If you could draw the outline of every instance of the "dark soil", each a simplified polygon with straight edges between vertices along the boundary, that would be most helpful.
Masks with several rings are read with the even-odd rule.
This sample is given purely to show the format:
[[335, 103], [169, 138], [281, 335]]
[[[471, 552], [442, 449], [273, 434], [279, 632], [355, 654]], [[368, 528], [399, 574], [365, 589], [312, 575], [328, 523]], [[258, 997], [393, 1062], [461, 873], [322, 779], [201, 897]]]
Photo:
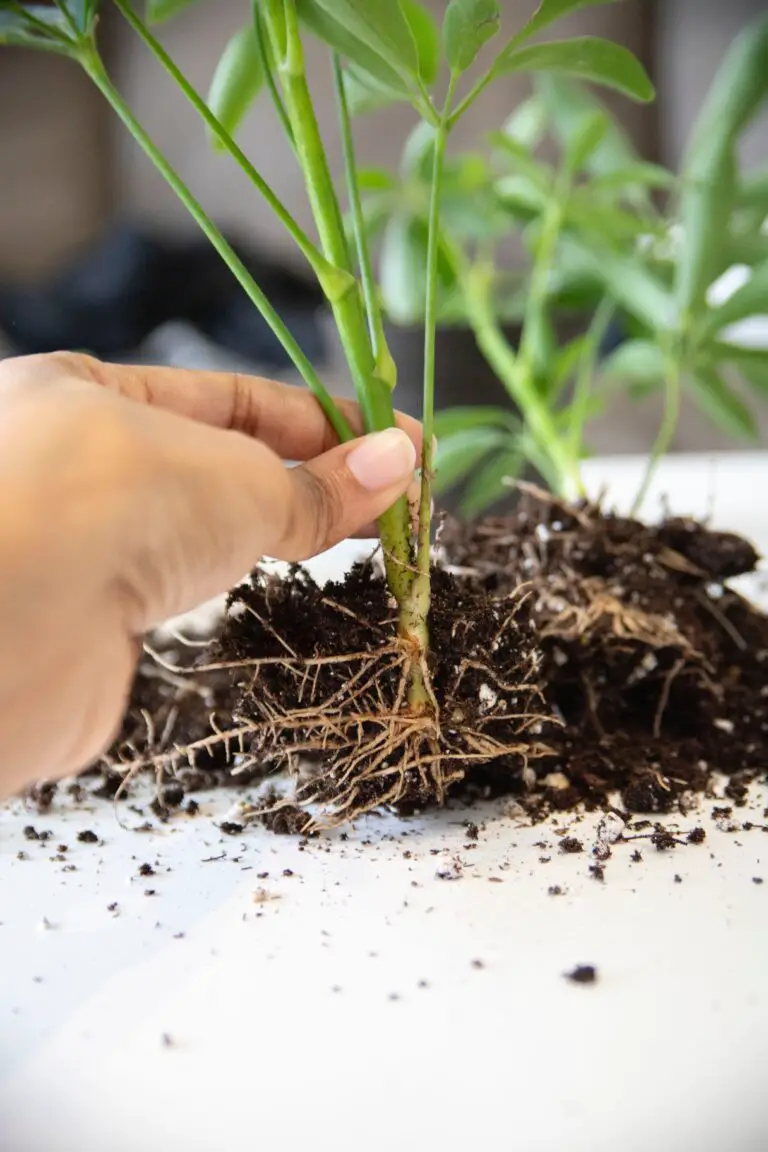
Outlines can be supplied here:
[[651, 527], [586, 506], [570, 507], [528, 492], [512, 515], [467, 525], [447, 522], [440, 541], [447, 562], [434, 571], [429, 675], [440, 718], [416, 717], [403, 705], [407, 654], [396, 640], [394, 609], [382, 580], [369, 565], [358, 565], [344, 581], [321, 588], [297, 568], [286, 581], [258, 574], [231, 594], [225, 625], [207, 652], [166, 646], [161, 658], [181, 674], [159, 668], [149, 655], [139, 670], [123, 731], [97, 784], [114, 796], [128, 766], [136, 762], [158, 770], [158, 811], [167, 814], [198, 788], [239, 784], [287, 767], [295, 777], [295, 796], [286, 800], [270, 790], [252, 815], [277, 833], [306, 835], [312, 829], [307, 810], [317, 804], [339, 821], [384, 804], [404, 814], [454, 798], [512, 794], [536, 817], [580, 806], [608, 811], [617, 798], [630, 813], [659, 814], [686, 808], [688, 794], [707, 792], [716, 771], [729, 775], [728, 797], [738, 808], [749, 786], [768, 767], [768, 618], [728, 587], [728, 579], [754, 570], [759, 559], [749, 542], [678, 518]]
[[[737, 536], [709, 531], [696, 522], [670, 518], [654, 528], [586, 506], [574, 509], [529, 494], [512, 517], [485, 520], [469, 527], [454, 523], [446, 525], [442, 542], [449, 559], [489, 594], [501, 594], [525, 581], [530, 589], [532, 619], [543, 657], [543, 676], [548, 704], [566, 723], [548, 738], [555, 755], [536, 764], [548, 807], [569, 808], [582, 801], [589, 809], [606, 807], [609, 794], [618, 791], [628, 812], [663, 814], [684, 805], [686, 793], [707, 791], [713, 771], [730, 775], [729, 793], [742, 797], [750, 781], [768, 769], [768, 618], [726, 585], [728, 579], [755, 570], [759, 558], [751, 545]], [[554, 787], [546, 785], [549, 772], [555, 772]]]

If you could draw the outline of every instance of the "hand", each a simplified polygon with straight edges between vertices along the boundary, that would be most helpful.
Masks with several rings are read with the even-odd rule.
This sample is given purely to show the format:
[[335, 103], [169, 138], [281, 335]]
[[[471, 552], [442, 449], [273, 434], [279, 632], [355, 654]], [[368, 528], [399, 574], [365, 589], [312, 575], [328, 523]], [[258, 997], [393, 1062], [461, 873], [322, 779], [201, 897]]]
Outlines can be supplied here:
[[[266, 380], [235, 375], [107, 365], [85, 356], [61, 353], [0, 362], [0, 794], [32, 780], [69, 774], [86, 766], [108, 747], [119, 728], [144, 633], [165, 619], [188, 610], [231, 587], [266, 554], [286, 561], [309, 558], [374, 522], [413, 482], [420, 442], [420, 424], [398, 416], [399, 428], [340, 445], [311, 394]], [[353, 428], [362, 427], [356, 405], [338, 401]], [[304, 462], [286, 469], [284, 459]]]

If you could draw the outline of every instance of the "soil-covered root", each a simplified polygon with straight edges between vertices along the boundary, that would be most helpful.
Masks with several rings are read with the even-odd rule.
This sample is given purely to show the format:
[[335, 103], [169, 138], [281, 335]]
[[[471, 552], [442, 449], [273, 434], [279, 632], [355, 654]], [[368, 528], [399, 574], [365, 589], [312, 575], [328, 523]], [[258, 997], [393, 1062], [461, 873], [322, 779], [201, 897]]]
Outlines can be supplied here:
[[546, 734], [554, 725], [541, 703], [539, 653], [532, 638], [527, 602], [519, 592], [496, 599], [435, 569], [430, 620], [431, 652], [423, 667], [432, 700], [419, 714], [408, 707], [407, 691], [414, 653], [396, 634], [396, 607], [372, 565], [357, 565], [345, 580], [320, 587], [298, 568], [283, 580], [257, 573], [230, 595], [226, 624], [213, 649], [211, 669], [234, 669], [238, 687], [233, 730], [220, 740], [234, 754], [276, 769], [289, 769], [296, 778], [295, 801], [302, 806], [319, 806], [323, 824], [341, 823], [382, 805], [408, 811], [443, 802], [450, 789], [479, 766], [493, 761], [501, 773], [518, 782], [530, 761], [547, 752]]
[[[186, 639], [159, 633], [148, 638], [145, 652], [136, 671], [120, 732], [104, 757], [82, 776], [100, 777], [96, 793], [108, 797], [125, 794], [126, 782], [140, 770], [153, 770], [157, 780], [156, 805], [163, 805], [165, 799], [200, 790], [243, 781], [242, 772], [236, 781], [232, 776], [233, 764], [217, 734], [232, 728], [235, 693], [232, 674], [226, 670], [199, 667], [206, 659], [204, 654], [213, 637]], [[193, 766], [188, 761], [177, 770], [172, 767], [175, 749], [202, 746]]]
[[[530, 613], [543, 653], [542, 670], [547, 702], [566, 723], [552, 741], [558, 747], [554, 763], [568, 784], [549, 799], [563, 808], [581, 800], [597, 806], [618, 789], [629, 810], [652, 812], [671, 810], [686, 791], [702, 791], [711, 772], [758, 772], [768, 767], [768, 618], [726, 585], [729, 578], [754, 570], [759, 558], [750, 543], [732, 534], [711, 531], [694, 521], [674, 517], [654, 526], [603, 512], [597, 504], [566, 505], [529, 488], [512, 516], [485, 519], [469, 526], [450, 521], [443, 529], [443, 547], [448, 558], [482, 589], [497, 595], [526, 581], [531, 590]], [[553, 762], [541, 761], [541, 773], [552, 771]]]

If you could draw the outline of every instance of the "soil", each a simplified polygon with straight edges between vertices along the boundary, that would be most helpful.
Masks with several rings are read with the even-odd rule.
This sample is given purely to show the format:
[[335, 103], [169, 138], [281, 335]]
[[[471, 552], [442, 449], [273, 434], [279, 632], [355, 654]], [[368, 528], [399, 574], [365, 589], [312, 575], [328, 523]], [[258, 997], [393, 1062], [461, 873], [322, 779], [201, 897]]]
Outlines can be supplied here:
[[[408, 654], [396, 639], [394, 606], [374, 564], [357, 565], [344, 581], [320, 588], [299, 568], [282, 580], [258, 572], [230, 595], [225, 623], [207, 650], [166, 642], [158, 662], [148, 654], [139, 671], [120, 738], [103, 764], [90, 771], [106, 795], [118, 795], [128, 766], [150, 768], [158, 773], [157, 814], [164, 818], [197, 788], [237, 785], [286, 768], [295, 780], [291, 798], [269, 789], [249, 815], [278, 833], [308, 835], [315, 827], [311, 813], [320, 809], [332, 824], [385, 805], [405, 815], [453, 797], [469, 803], [478, 796], [513, 795], [534, 818], [578, 807], [652, 815], [685, 809], [691, 794], [709, 792], [715, 772], [730, 776], [726, 795], [736, 807], [743, 805], [750, 781], [764, 776], [768, 762], [768, 618], [728, 586], [729, 579], [755, 570], [759, 558], [748, 541], [675, 517], [652, 527], [587, 504], [567, 506], [531, 489], [510, 516], [442, 526], [439, 564], [434, 570], [429, 679], [439, 715], [416, 716], [403, 705]], [[673, 847], [658, 830], [648, 835], [660, 852]]]

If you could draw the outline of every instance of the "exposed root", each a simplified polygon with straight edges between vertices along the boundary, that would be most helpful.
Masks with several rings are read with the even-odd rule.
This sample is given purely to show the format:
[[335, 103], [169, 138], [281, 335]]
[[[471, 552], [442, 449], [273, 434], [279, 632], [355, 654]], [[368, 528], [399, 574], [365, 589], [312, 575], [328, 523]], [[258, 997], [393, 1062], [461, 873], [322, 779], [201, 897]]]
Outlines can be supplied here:
[[[423, 658], [396, 635], [393, 611], [384, 583], [367, 566], [358, 566], [344, 583], [321, 590], [303, 572], [279, 582], [259, 574], [231, 595], [228, 619], [207, 671], [234, 670], [239, 696], [234, 710], [237, 738], [235, 756], [247, 756], [270, 769], [288, 769], [296, 778], [296, 803], [321, 810], [314, 823], [338, 824], [381, 806], [414, 808], [443, 803], [451, 788], [479, 764], [502, 763], [511, 776], [520, 778], [528, 760], [548, 752], [544, 733], [555, 723], [543, 705], [539, 685], [539, 654], [530, 639], [525, 596], [509, 596], [498, 602], [463, 587], [445, 573], [436, 572], [430, 628], [433, 650], [421, 669], [432, 707], [417, 716], [407, 707], [407, 690], [414, 660]], [[213, 736], [194, 745], [163, 753], [153, 761], [172, 771], [183, 757], [211, 750]], [[214, 738], [232, 756], [232, 731]]]

